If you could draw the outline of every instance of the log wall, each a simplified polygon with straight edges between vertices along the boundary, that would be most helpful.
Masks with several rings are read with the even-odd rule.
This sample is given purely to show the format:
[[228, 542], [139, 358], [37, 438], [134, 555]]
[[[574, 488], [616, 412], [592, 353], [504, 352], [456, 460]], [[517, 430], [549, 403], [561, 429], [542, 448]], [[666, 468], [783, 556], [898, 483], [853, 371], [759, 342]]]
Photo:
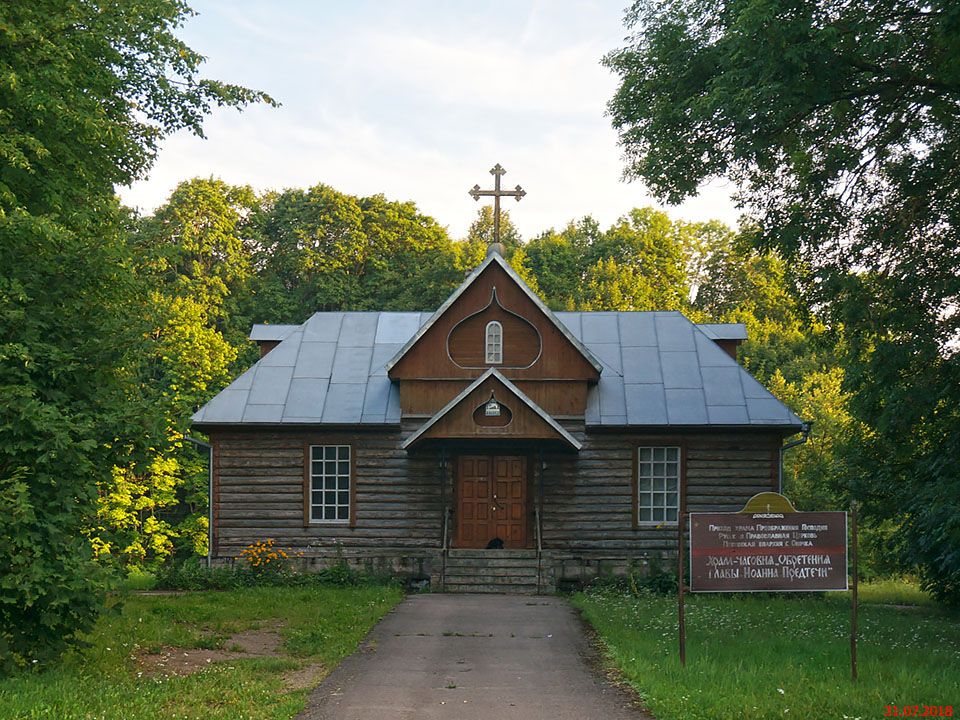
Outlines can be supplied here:
[[555, 582], [565, 579], [578, 580], [609, 572], [622, 573], [632, 564], [643, 567], [656, 556], [672, 564], [676, 554], [677, 524], [658, 527], [635, 523], [634, 510], [635, 449], [639, 446], [678, 446], [682, 448], [681, 497], [687, 504], [680, 510], [725, 512], [738, 511], [753, 494], [776, 489], [781, 437], [775, 433], [746, 432], [708, 433], [702, 432], [674, 435], [600, 431], [584, 432], [583, 424], [565, 423], [566, 429], [584, 443], [578, 455], [546, 454], [542, 515], [544, 552], [552, 566], [550, 573]]
[[639, 446], [681, 446], [684, 458], [686, 511], [738, 511], [749, 497], [759, 492], [776, 489], [779, 436], [752, 433], [726, 434], [646, 435], [638, 433], [584, 432], [582, 427], [567, 423], [566, 428], [584, 443], [578, 455], [545, 454], [543, 521], [545, 546], [564, 549], [571, 548], [598, 550], [663, 546], [664, 534], [674, 539], [676, 527], [657, 529], [634, 525], [633, 505], [634, 451]]
[[[246, 545], [272, 537], [279, 545], [303, 553], [308, 562], [324, 564], [341, 552], [346, 559], [377, 564], [414, 575], [436, 576], [439, 566], [444, 503], [453, 503], [453, 479], [450, 472], [442, 489], [439, 450], [423, 450], [410, 454], [400, 448], [402, 440], [417, 429], [420, 421], [406, 422], [403, 428], [339, 431], [259, 429], [212, 429], [214, 449], [214, 557], [222, 561], [236, 558]], [[585, 431], [583, 423], [568, 422], [565, 427], [584, 444], [580, 453], [546, 452], [542, 507], [543, 545], [553, 581], [604, 571], [620, 571], [655, 554], [675, 554], [676, 526], [653, 527], [636, 525], [633, 512], [634, 449], [639, 445], [680, 445], [683, 449], [686, 511], [735, 511], [755, 493], [776, 488], [780, 435], [755, 432], [654, 435], [627, 432]], [[311, 444], [350, 444], [353, 452], [355, 513], [352, 525], [307, 524], [304, 518], [304, 449]], [[531, 472], [530, 513], [537, 498], [537, 477]]]
[[[341, 554], [350, 561], [373, 563], [413, 575], [431, 575], [431, 560], [439, 554], [442, 518], [439, 459], [436, 453], [426, 452], [411, 457], [400, 448], [401, 434], [398, 429], [367, 431], [285, 431], [269, 429], [217, 430], [210, 433], [215, 440], [214, 558], [226, 562], [238, 557], [243, 548], [256, 541], [271, 538], [280, 546], [302, 554], [306, 562], [324, 565]], [[348, 444], [352, 447], [354, 516], [351, 525], [306, 523], [304, 509], [305, 447], [327, 444]]]

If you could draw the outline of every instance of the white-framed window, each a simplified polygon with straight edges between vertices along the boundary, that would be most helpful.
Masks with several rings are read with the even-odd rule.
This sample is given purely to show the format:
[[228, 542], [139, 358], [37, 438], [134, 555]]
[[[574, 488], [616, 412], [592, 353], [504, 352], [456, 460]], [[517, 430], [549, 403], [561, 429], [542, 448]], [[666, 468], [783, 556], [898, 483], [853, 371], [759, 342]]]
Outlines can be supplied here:
[[313, 522], [336, 523], [350, 523], [351, 485], [351, 447], [347, 445], [312, 445], [310, 449], [309, 521]]
[[486, 325], [485, 338], [485, 351], [486, 363], [493, 364], [502, 364], [503, 349], [502, 326], [498, 321], [491, 321]]
[[676, 523], [678, 519], [681, 452], [679, 447], [660, 447], [642, 446], [637, 448], [637, 523]]

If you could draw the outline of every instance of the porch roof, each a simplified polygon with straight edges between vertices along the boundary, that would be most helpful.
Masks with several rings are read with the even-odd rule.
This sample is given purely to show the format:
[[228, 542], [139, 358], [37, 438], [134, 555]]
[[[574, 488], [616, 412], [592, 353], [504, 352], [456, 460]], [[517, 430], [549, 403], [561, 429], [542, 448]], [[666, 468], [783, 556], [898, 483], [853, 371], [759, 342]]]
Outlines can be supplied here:
[[[527, 439], [558, 440], [578, 451], [582, 445], [550, 415], [534, 402], [495, 368], [490, 368], [468, 386], [403, 442], [402, 447], [408, 450], [428, 438], [458, 440]], [[486, 400], [484, 385], [495, 385], [506, 392], [509, 403], [511, 395], [519, 404], [512, 412], [514, 417], [510, 424], [521, 421], [520, 414], [528, 411], [524, 430], [506, 429], [476, 426], [471, 417], [478, 405]], [[461, 414], [468, 413], [467, 421], [458, 429], [455, 422], [439, 433], [435, 432], [445, 420], [456, 420], [457, 413]], [[505, 397], [498, 398], [502, 403]], [[478, 389], [482, 394], [477, 397]]]

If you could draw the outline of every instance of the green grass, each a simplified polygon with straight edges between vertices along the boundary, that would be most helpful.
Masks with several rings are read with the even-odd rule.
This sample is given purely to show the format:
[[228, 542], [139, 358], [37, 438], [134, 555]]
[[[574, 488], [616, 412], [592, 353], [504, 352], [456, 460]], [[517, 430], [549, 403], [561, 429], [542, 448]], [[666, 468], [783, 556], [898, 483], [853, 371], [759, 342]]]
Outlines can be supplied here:
[[916, 583], [908, 581], [890, 579], [892, 580], [879, 580], [861, 584], [858, 591], [860, 603], [878, 603], [896, 605], [916, 605], [935, 606], [936, 602], [929, 594], [921, 590]]
[[960, 713], [960, 618], [928, 605], [900, 609], [877, 603], [906, 604], [903, 598], [924, 601], [920, 592], [883, 584], [865, 586], [859, 616], [859, 682], [850, 681], [849, 638], [850, 603], [848, 594], [777, 596], [741, 595], [687, 595], [687, 665], [679, 666], [677, 643], [677, 597], [632, 594], [608, 589], [579, 593], [571, 599], [600, 634], [609, 662], [618, 668], [658, 720], [736, 718], [882, 718], [887, 705], [952, 705], [954, 714]]
[[[191, 593], [177, 596], [131, 596], [120, 598], [87, 639], [91, 647], [67, 655], [59, 665], [46, 671], [0, 680], [0, 717], [9, 720], [48, 718], [59, 720], [230, 719], [290, 719], [303, 708], [309, 690], [285, 690], [283, 674], [319, 662], [328, 670], [353, 650], [374, 624], [403, 597], [396, 587], [363, 586], [319, 588], [261, 588], [222, 592]], [[165, 647], [218, 648], [233, 634], [242, 630], [278, 627], [284, 642], [279, 657], [233, 660], [213, 664], [197, 674], [183, 677], [140, 677], [135, 653], [156, 651]]]

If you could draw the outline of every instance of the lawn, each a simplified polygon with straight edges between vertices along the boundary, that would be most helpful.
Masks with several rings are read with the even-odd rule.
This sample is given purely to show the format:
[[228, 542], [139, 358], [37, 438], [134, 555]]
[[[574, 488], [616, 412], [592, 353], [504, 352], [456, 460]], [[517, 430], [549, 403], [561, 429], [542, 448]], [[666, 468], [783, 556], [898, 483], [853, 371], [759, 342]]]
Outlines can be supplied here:
[[[687, 665], [681, 669], [677, 654], [677, 598], [607, 590], [580, 592], [571, 599], [598, 632], [610, 664], [617, 666], [658, 720], [737, 718], [884, 718], [887, 705], [953, 705], [953, 716], [960, 716], [960, 618], [938, 609], [909, 587], [864, 586], [865, 602], [860, 606], [859, 682], [851, 683], [849, 660], [849, 596], [845, 594], [778, 596], [740, 595], [687, 595]], [[907, 608], [881, 604], [887, 600]]]
[[[200, 592], [174, 596], [131, 595], [113, 599], [114, 605], [87, 639], [91, 647], [68, 655], [56, 668], [0, 681], [0, 719], [47, 718], [58, 720], [133, 720], [169, 718], [278, 720], [291, 718], [303, 708], [310, 688], [358, 645], [372, 626], [403, 597], [396, 587], [364, 586], [317, 588], [260, 588], [220, 592]], [[144, 657], [173, 656], [175, 660], [197, 648], [220, 649], [231, 654], [230, 660], [214, 661], [190, 675], [176, 675], [145, 663]], [[254, 629], [281, 642], [277, 649], [264, 657], [246, 658], [230, 637]]]

